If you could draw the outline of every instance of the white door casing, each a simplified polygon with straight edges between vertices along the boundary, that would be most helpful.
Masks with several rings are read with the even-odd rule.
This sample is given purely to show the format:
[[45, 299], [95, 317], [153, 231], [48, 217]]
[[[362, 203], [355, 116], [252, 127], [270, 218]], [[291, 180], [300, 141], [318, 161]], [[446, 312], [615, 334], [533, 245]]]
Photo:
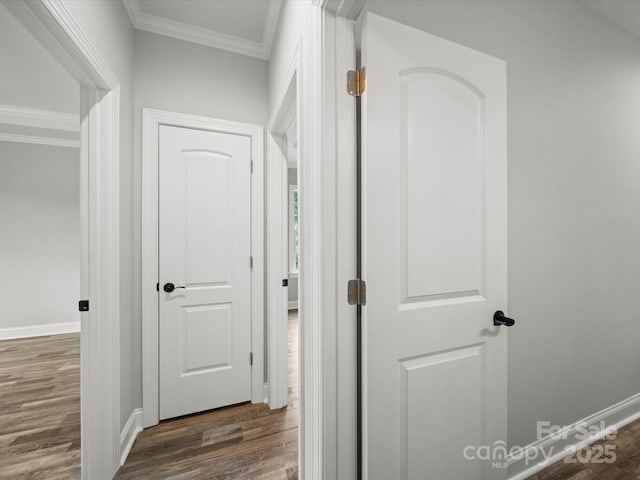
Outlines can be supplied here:
[[274, 114], [269, 123], [267, 139], [268, 146], [267, 209], [268, 222], [266, 226], [267, 236], [267, 249], [268, 347], [268, 379], [269, 389], [268, 402], [271, 409], [286, 407], [288, 401], [288, 288], [282, 285], [282, 279], [288, 279], [288, 205], [287, 134], [291, 125], [296, 122], [298, 111], [297, 93], [298, 85], [297, 74], [298, 66], [297, 50], [286, 78], [284, 93], [281, 100], [273, 110]]
[[[250, 400], [251, 396], [251, 161], [251, 139], [244, 136], [162, 125], [159, 134], [159, 302], [160, 420]], [[178, 287], [169, 293], [163, 289], [169, 282]]]
[[487, 445], [506, 441], [506, 330], [492, 325], [493, 311], [506, 309], [506, 66], [503, 61], [367, 12], [362, 23], [362, 65], [366, 67], [367, 87], [362, 99], [363, 195], [363, 277], [367, 283], [367, 304], [363, 309], [364, 479], [405, 479], [472, 480], [505, 478], [505, 468], [493, 468], [491, 460], [484, 462], [464, 458], [465, 447]]
[[[142, 211], [143, 215], [142, 238], [142, 292], [143, 414], [143, 428], [158, 424], [160, 417], [160, 331], [159, 310], [160, 300], [165, 294], [163, 289], [164, 283], [172, 282], [177, 286], [185, 286], [179, 281], [161, 278], [159, 268], [159, 253], [160, 221], [159, 217], [160, 181], [159, 163], [160, 131], [164, 126], [216, 134], [249, 140], [253, 171], [250, 175], [250, 190], [246, 198], [250, 205], [250, 251], [247, 255], [253, 256], [253, 268], [250, 275], [251, 295], [247, 300], [251, 313], [250, 327], [251, 349], [253, 356], [253, 366], [250, 370], [250, 400], [254, 403], [265, 402], [264, 377], [264, 267], [264, 252], [263, 231], [264, 225], [263, 178], [263, 130], [261, 126], [206, 117], [151, 109], [143, 109], [143, 157], [142, 174], [143, 184]], [[195, 369], [193, 361], [201, 361], [203, 351], [194, 352], [188, 360]], [[203, 288], [190, 288], [190, 294], [202, 293]], [[182, 288], [171, 293], [180, 300]], [[203, 149], [225, 154], [219, 149], [209, 147]], [[249, 256], [243, 264], [249, 269]], [[245, 364], [249, 367], [249, 358], [247, 354]], [[186, 150], [200, 150], [191, 146]], [[251, 169], [247, 164], [247, 173]]]
[[269, 219], [267, 226], [268, 236], [267, 240], [268, 250], [267, 260], [268, 278], [267, 290], [269, 314], [269, 324], [268, 328], [269, 342], [268, 352], [269, 390], [268, 401], [270, 408], [275, 409], [288, 405], [288, 314], [287, 310], [288, 288], [282, 285], [282, 280], [288, 278], [287, 263], [288, 246], [287, 237], [287, 168], [285, 150], [285, 138], [280, 135], [269, 134], [268, 138], [269, 148], [269, 163], [268, 189], [269, 193], [267, 197]]

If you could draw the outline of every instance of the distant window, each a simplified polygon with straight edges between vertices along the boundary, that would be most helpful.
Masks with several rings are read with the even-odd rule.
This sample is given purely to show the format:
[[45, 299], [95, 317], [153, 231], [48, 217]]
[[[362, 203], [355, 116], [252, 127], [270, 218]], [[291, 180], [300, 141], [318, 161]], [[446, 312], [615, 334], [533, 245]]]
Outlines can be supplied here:
[[290, 185], [289, 188], [289, 269], [290, 273], [299, 273], [300, 257], [299, 228], [299, 197], [298, 190], [296, 185]]

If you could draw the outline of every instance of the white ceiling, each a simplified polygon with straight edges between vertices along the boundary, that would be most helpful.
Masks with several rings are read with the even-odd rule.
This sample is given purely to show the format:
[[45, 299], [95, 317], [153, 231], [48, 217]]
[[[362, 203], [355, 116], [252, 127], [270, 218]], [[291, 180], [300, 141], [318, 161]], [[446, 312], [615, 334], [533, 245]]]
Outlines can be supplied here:
[[277, 23], [281, 0], [123, 0], [132, 22], [135, 28], [151, 32], [263, 59], [268, 59]]
[[636, 36], [640, 37], [640, 0], [579, 0], [581, 3], [607, 19], [611, 22], [626, 30]]

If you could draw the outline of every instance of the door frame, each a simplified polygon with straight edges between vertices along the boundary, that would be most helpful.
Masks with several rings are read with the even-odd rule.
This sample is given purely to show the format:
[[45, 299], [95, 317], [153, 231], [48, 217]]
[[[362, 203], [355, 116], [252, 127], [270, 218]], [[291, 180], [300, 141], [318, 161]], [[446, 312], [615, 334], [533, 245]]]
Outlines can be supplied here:
[[[285, 78], [284, 88], [269, 124], [267, 137], [268, 149], [268, 179], [266, 200], [268, 221], [266, 226], [267, 234], [267, 278], [268, 318], [267, 322], [268, 340], [268, 404], [271, 409], [283, 408], [288, 402], [288, 313], [287, 290], [283, 290], [282, 279], [287, 278], [289, 273], [288, 248], [288, 196], [286, 136], [295, 118], [296, 123], [296, 134], [299, 140], [300, 106], [299, 102], [300, 86], [299, 78], [300, 64], [300, 43], [295, 49], [289, 69]], [[298, 168], [303, 161], [300, 149], [298, 149]], [[299, 320], [304, 316], [302, 311], [303, 305], [299, 303]], [[299, 362], [304, 352], [299, 348]]]
[[[338, 480], [353, 480], [356, 476], [356, 380], [355, 308], [348, 305], [346, 296], [347, 282], [356, 275], [356, 203], [355, 114], [354, 99], [346, 93], [346, 72], [356, 67], [355, 34], [355, 19], [364, 6], [365, 0], [312, 0], [309, 22], [289, 63], [290, 67], [271, 113], [275, 117], [283, 104], [294, 73], [298, 91], [298, 185], [300, 189], [301, 233], [301, 262], [299, 279], [300, 363], [299, 478], [330, 478]], [[269, 358], [282, 358], [286, 353], [286, 345], [269, 342]], [[279, 188], [267, 192], [267, 200], [282, 193]], [[269, 283], [279, 278], [268, 273]], [[269, 213], [284, 214], [269, 207]], [[269, 124], [270, 128], [279, 123], [274, 119]], [[269, 383], [273, 380], [271, 361]]]
[[264, 180], [264, 137], [263, 126], [224, 120], [195, 115], [143, 108], [142, 167], [142, 280], [141, 290], [142, 298], [142, 424], [144, 428], [159, 424], [159, 313], [157, 284], [159, 280], [158, 274], [159, 244], [158, 221], [158, 182], [159, 126], [164, 125], [245, 136], [251, 139], [253, 170], [251, 178], [251, 239], [253, 262], [251, 281], [252, 295], [251, 335], [253, 358], [251, 377], [251, 403], [265, 403], [264, 372]]
[[120, 278], [119, 183], [120, 143], [120, 82], [96, 48], [87, 38], [62, 1], [42, 0], [31, 2], [5, 2], [5, 7], [52, 55], [80, 85], [80, 217], [81, 251], [81, 297], [90, 301], [90, 311], [81, 313], [80, 355], [81, 359], [81, 451], [82, 479], [112, 479], [120, 465], [120, 307], [119, 290]]
[[311, 0], [316, 9], [312, 39], [316, 56], [314, 88], [309, 94], [313, 97], [317, 117], [312, 134], [321, 146], [316, 162], [322, 163], [317, 175], [323, 188], [322, 197], [323, 210], [319, 222], [323, 232], [324, 248], [322, 254], [322, 291], [319, 295], [324, 317], [317, 331], [320, 335], [322, 348], [319, 357], [323, 387], [320, 400], [320, 418], [316, 424], [320, 430], [319, 445], [312, 453], [304, 451], [316, 464], [303, 472], [302, 478], [333, 478], [337, 480], [351, 480], [358, 478], [356, 413], [357, 409], [356, 380], [357, 376], [356, 321], [356, 308], [347, 304], [347, 281], [356, 278], [357, 269], [356, 200], [357, 163], [356, 158], [356, 122], [355, 99], [346, 92], [346, 74], [357, 66], [355, 21], [366, 6], [366, 0]]

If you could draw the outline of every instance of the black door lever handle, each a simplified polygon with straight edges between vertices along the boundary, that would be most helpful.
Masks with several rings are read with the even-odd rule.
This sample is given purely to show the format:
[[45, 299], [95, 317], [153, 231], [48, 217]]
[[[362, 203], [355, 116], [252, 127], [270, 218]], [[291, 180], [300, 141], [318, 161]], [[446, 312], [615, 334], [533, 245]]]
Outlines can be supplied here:
[[511, 318], [505, 316], [504, 312], [503, 312], [499, 310], [494, 313], [493, 320], [493, 325], [496, 326], [501, 326], [503, 325], [509, 327], [513, 326], [515, 324], [515, 320]]
[[164, 283], [163, 289], [166, 293], [170, 293], [174, 291], [176, 289], [186, 289], [186, 287], [184, 286], [176, 286], [172, 283], [166, 283], [165, 285]]

